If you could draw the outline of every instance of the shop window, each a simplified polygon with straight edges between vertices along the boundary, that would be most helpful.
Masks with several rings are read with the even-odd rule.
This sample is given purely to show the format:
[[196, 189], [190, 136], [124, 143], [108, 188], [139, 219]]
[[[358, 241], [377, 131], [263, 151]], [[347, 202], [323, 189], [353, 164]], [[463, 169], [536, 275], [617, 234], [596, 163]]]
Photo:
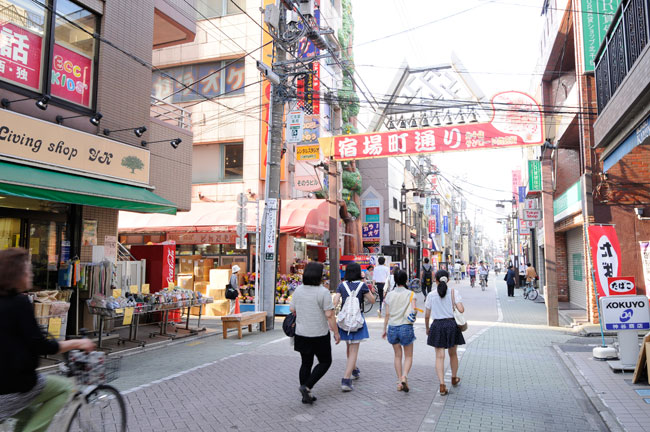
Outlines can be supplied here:
[[[161, 99], [174, 103], [202, 100], [206, 97], [212, 97], [241, 94], [244, 90], [245, 81], [244, 72], [244, 61], [225, 60], [221, 61], [181, 66], [164, 69], [153, 73], [152, 95], [156, 98]], [[187, 88], [180, 84], [184, 84]]]
[[97, 17], [91, 12], [69, 0], [56, 0], [56, 12], [51, 77], [51, 95], [90, 109], [92, 103], [94, 64], [96, 49], [96, 40], [92, 35], [97, 32]]
[[193, 184], [209, 184], [227, 181], [235, 181], [243, 179], [243, 143], [226, 143], [222, 144], [215, 144], [195, 145], [193, 148], [193, 163], [192, 178]]
[[[200, 20], [208, 18], [215, 18], [229, 15], [242, 13], [240, 9], [230, 0], [200, 0], [196, 3], [197, 15], [197, 20]], [[233, 0], [240, 8], [244, 10], [246, 9], [245, 0]]]
[[397, 198], [393, 197], [393, 207], [394, 209], [398, 209], [398, 202]]
[[223, 177], [224, 180], [239, 180], [243, 178], [243, 143], [236, 143], [234, 144], [225, 144], [222, 146], [223, 152], [223, 163], [222, 167]]

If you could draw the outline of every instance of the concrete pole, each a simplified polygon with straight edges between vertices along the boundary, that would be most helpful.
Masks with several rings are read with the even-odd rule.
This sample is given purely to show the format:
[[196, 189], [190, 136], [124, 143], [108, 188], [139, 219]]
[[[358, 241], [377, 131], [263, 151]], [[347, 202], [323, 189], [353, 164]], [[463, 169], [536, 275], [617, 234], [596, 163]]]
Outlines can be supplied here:
[[328, 191], [329, 213], [329, 251], [330, 273], [330, 290], [335, 290], [340, 282], [339, 265], [339, 246], [338, 215], [339, 210], [338, 201], [338, 163], [330, 159], [327, 175], [328, 175]]
[[559, 317], [557, 276], [556, 272], [557, 270], [554, 221], [553, 204], [553, 185], [552, 176], [553, 162], [551, 158], [544, 158], [542, 161], [542, 205], [543, 213], [545, 274], [546, 278], [545, 295], [545, 300], [547, 311], [547, 324], [550, 326], [559, 326]]

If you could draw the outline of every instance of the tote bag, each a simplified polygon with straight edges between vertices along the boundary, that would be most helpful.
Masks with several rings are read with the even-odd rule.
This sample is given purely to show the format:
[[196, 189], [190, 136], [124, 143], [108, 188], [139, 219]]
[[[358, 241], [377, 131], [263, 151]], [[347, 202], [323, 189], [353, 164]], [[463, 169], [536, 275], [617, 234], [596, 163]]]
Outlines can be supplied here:
[[456, 307], [456, 305], [454, 293], [455, 289], [452, 289], [452, 303], [454, 318], [458, 326], [461, 331], [462, 332], [466, 331], [468, 327], [468, 325], [463, 313], [459, 311]]

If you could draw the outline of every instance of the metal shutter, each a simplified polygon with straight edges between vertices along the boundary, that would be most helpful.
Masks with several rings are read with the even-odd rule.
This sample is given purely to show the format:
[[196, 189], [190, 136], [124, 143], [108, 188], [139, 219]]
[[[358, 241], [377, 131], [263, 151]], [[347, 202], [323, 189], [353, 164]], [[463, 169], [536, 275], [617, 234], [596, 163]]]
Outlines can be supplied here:
[[569, 286], [569, 302], [574, 306], [584, 309], [586, 309], [587, 301], [584, 268], [583, 227], [570, 230], [566, 233], [567, 243], [568, 284]]

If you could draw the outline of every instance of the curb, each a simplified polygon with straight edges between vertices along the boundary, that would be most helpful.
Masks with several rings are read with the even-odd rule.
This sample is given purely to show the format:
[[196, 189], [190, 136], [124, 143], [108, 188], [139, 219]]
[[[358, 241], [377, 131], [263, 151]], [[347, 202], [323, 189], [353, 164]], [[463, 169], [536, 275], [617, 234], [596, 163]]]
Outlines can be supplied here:
[[614, 412], [608, 407], [601, 400], [585, 378], [579, 371], [576, 364], [564, 353], [558, 345], [553, 345], [553, 348], [571, 376], [573, 377], [584, 394], [598, 414], [608, 429], [613, 432], [625, 432], [625, 428], [622, 426]]

